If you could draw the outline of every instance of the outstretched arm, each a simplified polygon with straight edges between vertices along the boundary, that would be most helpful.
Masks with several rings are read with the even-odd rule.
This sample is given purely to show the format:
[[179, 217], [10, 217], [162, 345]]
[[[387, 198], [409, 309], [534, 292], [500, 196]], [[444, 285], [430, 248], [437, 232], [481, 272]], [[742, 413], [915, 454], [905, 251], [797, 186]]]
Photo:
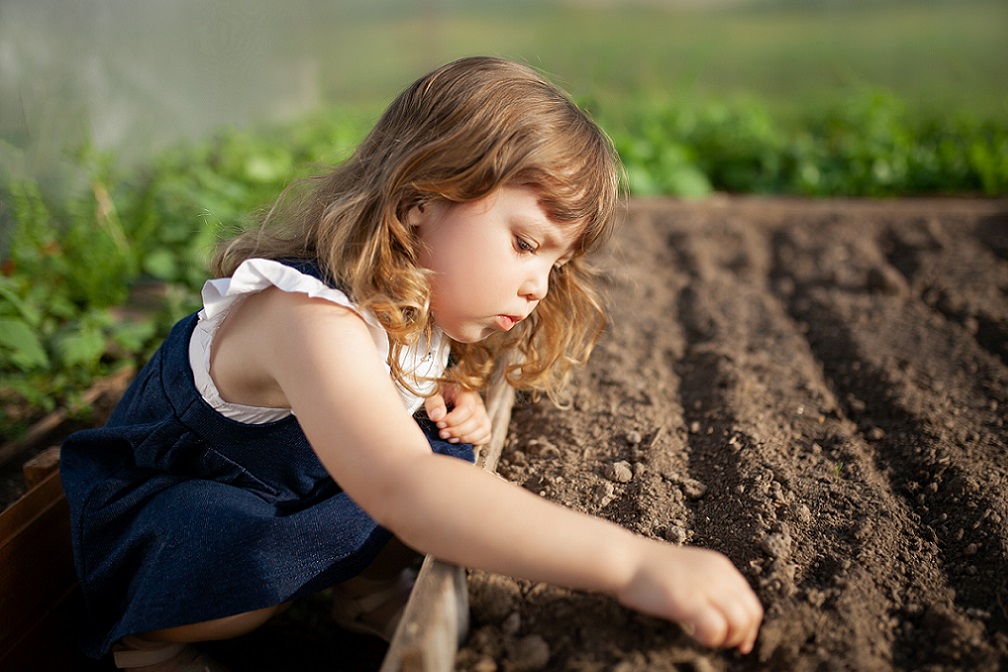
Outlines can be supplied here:
[[380, 523], [413, 548], [448, 561], [513, 576], [611, 594], [628, 607], [678, 622], [702, 644], [752, 650], [763, 609], [745, 580], [724, 556], [707, 550], [674, 546], [640, 537], [615, 524], [560, 507], [459, 460], [432, 453], [421, 432], [405, 411], [362, 321], [350, 311], [304, 297], [274, 294], [258, 306], [262, 330], [257, 335], [258, 360], [285, 396], [324, 465], [346, 492]]

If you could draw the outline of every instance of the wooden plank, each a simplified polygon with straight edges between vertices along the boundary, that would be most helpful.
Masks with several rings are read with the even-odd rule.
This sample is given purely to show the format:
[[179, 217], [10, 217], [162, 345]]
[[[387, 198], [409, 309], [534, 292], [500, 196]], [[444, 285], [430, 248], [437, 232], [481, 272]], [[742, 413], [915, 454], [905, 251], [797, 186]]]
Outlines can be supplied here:
[[[453, 670], [458, 646], [468, 631], [468, 590], [465, 568], [438, 560], [428, 555], [425, 559], [400, 623], [384, 659], [380, 672], [446, 672]], [[479, 467], [494, 472], [506, 438], [514, 397], [514, 390], [500, 379], [493, 387], [487, 401], [487, 409], [492, 425], [492, 436], [490, 442], [478, 451], [476, 462]]]
[[[0, 513], [0, 549], [9, 543], [23, 528], [42, 515], [61, 500], [65, 502], [61, 483], [58, 472], [53, 472]], [[1, 573], [4, 567], [0, 567]]]
[[58, 596], [54, 604], [33, 622], [27, 623], [21, 631], [21, 637], [11, 643], [9, 647], [0, 651], [0, 670], [44, 670], [48, 672], [72, 672], [80, 669], [83, 658], [76, 645], [77, 634], [76, 623], [82, 606], [79, 585], [75, 583]]
[[[396, 636], [402, 640], [399, 650], [400, 665], [397, 669], [407, 672], [422, 672], [453, 669], [458, 644], [468, 631], [468, 590], [464, 568], [436, 560], [431, 556], [426, 556], [404, 617]], [[391, 648], [385, 659], [386, 666], [396, 655]]]
[[71, 549], [69, 511], [57, 471], [53, 471], [40, 483], [0, 514], [0, 660], [11, 655], [27, 655], [32, 641], [53, 643], [62, 633], [55, 631], [36, 633], [35, 628], [55, 627], [66, 614], [58, 609], [76, 588], [76, 580]]
[[493, 389], [487, 401], [487, 411], [492, 423], [493, 434], [489, 444], [481, 447], [476, 462], [479, 467], [494, 473], [505, 442], [512, 409], [514, 401], [514, 390], [501, 380]]
[[53, 446], [43, 451], [27, 461], [23, 466], [23, 474], [26, 487], [29, 489], [40, 483], [59, 468], [60, 446]]

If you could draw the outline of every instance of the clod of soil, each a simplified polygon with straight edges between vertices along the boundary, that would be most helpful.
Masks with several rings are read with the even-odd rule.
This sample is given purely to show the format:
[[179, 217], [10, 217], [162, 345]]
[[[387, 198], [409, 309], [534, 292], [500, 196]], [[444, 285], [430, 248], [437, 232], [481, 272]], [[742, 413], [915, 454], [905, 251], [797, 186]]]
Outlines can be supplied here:
[[766, 617], [756, 650], [749, 656], [700, 648], [672, 624], [628, 612], [609, 598], [470, 571], [473, 630], [456, 658], [460, 670], [999, 670], [1008, 668], [1008, 384], [1008, 201], [950, 200], [867, 202], [742, 198], [698, 202], [636, 201], [604, 264], [613, 321], [592, 359], [572, 383], [567, 411], [543, 402], [516, 406], [498, 472], [541, 496], [616, 522], [645, 536], [714, 548], [727, 554], [745, 574], [764, 603]]

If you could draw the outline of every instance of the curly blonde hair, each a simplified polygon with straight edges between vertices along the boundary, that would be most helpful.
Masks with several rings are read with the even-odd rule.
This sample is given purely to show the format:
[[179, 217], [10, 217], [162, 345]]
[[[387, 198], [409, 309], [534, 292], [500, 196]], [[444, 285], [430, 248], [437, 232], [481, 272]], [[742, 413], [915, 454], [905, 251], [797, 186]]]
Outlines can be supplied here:
[[574, 365], [585, 362], [607, 322], [595, 286], [595, 273], [585, 257], [611, 234], [619, 197], [619, 161], [608, 136], [562, 91], [526, 65], [498, 58], [474, 57], [454, 61], [418, 79], [396, 98], [350, 158], [329, 173], [295, 182], [281, 196], [258, 226], [219, 246], [211, 263], [215, 272], [227, 276], [249, 257], [313, 259], [361, 308], [372, 311], [389, 334], [391, 375], [404, 386], [413, 387], [398, 363], [400, 351], [432, 333], [428, 272], [417, 265], [418, 242], [405, 214], [416, 205], [435, 200], [463, 202], [478, 200], [503, 185], [533, 187], [545, 214], [556, 223], [580, 228], [572, 260], [551, 272], [549, 292], [528, 320], [475, 344], [451, 343], [455, 363], [447, 377], [469, 389], [482, 389], [499, 366], [507, 382], [517, 389], [549, 395], [553, 400]]

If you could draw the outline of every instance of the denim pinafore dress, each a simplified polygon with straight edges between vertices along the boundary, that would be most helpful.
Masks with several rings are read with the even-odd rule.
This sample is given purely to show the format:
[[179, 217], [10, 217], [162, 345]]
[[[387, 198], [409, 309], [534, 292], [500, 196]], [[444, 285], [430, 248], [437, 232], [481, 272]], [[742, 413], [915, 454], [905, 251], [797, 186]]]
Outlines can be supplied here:
[[[70, 507], [74, 557], [86, 608], [82, 648], [89, 656], [100, 658], [125, 635], [228, 616], [297, 599], [346, 580], [365, 569], [391, 537], [342, 491], [322, 466], [294, 416], [252, 425], [225, 417], [205, 401], [195, 385], [189, 361], [189, 343], [199, 317], [195, 313], [177, 323], [157, 352], [137, 375], [104, 427], [71, 434], [61, 449], [61, 476]], [[417, 420], [435, 452], [472, 461], [474, 457], [472, 445], [443, 442], [420, 411]], [[297, 270], [325, 280], [315, 266], [299, 264]]]

